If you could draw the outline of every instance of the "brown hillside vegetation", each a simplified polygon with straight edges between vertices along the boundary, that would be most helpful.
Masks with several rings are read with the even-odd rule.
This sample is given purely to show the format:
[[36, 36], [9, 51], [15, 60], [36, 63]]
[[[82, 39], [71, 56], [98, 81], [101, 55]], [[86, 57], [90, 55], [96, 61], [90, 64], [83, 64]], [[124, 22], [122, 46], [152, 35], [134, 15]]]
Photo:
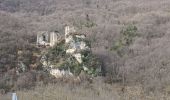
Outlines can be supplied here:
[[[21, 100], [169, 100], [170, 98], [168, 95], [169, 94], [157, 93], [152, 93], [146, 94], [142, 87], [138, 85], [139, 86], [130, 86], [122, 87], [121, 85], [115, 84], [112, 85], [108, 84], [101, 83], [101, 81], [95, 80], [96, 81], [92, 84], [87, 84], [87, 83], [71, 85], [72, 84], [60, 84], [62, 83], [54, 84], [50, 84], [47, 86], [40, 85], [35, 88], [33, 89], [35, 90], [28, 90], [17, 91], [18, 99]], [[11, 94], [10, 93], [0, 97], [1, 100], [11, 100]]]
[[[170, 92], [170, 28], [170, 0], [0, 0], [0, 92], [2, 90], [10, 91], [9, 86], [17, 90], [18, 95], [24, 100], [30, 98], [33, 100], [53, 100], [57, 98], [60, 100], [102, 100], [106, 99], [111, 100], [167, 100]], [[78, 27], [80, 33], [85, 33], [92, 44], [91, 45], [93, 53], [101, 60], [104, 75], [102, 76], [104, 79], [100, 85], [96, 85], [96, 82], [90, 84], [90, 86], [87, 90], [84, 86], [72, 87], [73, 86], [67, 87], [68, 84], [60, 85], [54, 84], [42, 86], [36, 86], [34, 90], [18, 90], [17, 85], [10, 85], [15, 81], [20, 81], [22, 78], [16, 78], [16, 75], [11, 74], [17, 65], [18, 53], [19, 50], [23, 51], [22, 61], [28, 66], [33, 62], [33, 53], [38, 50], [34, 45], [36, 42], [36, 34], [40, 31], [57, 31], [64, 34], [64, 27], [67, 23]], [[43, 74], [45, 83], [51, 79], [45, 79], [49, 76]], [[38, 79], [34, 79], [33, 81], [38, 81]], [[7, 82], [9, 85], [3, 85]], [[123, 93], [119, 91], [125, 91]]]

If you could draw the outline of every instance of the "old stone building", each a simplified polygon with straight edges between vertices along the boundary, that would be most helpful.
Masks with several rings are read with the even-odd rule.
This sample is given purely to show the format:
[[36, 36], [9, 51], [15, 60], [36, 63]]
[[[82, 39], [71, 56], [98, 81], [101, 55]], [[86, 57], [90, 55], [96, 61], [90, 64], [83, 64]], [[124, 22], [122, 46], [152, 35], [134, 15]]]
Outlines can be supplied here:
[[[93, 76], [99, 73], [101, 68], [100, 69], [100, 64], [97, 60], [97, 59], [92, 53], [90, 47], [90, 45], [86, 39], [86, 35], [81, 33], [77, 32], [76, 28], [68, 26], [66, 26], [65, 29], [65, 34], [61, 35], [58, 33], [53, 32], [47, 33], [49, 32], [44, 32], [40, 34], [37, 35], [37, 44], [39, 45], [43, 45], [48, 46], [46, 45], [53, 46], [54, 46], [52, 52], [47, 49], [46, 53], [42, 53], [42, 58], [41, 56], [40, 62], [42, 65], [42, 67], [52, 75], [58, 78], [64, 77], [77, 75], [80, 74], [81, 71], [84, 71]], [[53, 59], [48, 59], [51, 57]], [[57, 44], [56, 45], [56, 46], [53, 45]]]
[[37, 34], [37, 45], [40, 46], [51, 46], [51, 47], [55, 45], [60, 38], [60, 36], [59, 32], [41, 32]]

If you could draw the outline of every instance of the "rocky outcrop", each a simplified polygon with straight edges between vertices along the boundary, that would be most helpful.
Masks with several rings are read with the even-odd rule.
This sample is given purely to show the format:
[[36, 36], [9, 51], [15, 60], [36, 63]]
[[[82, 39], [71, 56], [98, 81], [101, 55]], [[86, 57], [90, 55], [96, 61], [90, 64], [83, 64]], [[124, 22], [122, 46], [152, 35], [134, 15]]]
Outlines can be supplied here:
[[57, 78], [64, 77], [62, 76], [67, 76], [80, 75], [78, 74], [82, 71], [87, 72], [87, 74], [89, 74], [93, 76], [98, 74], [101, 70], [100, 69], [101, 67], [99, 62], [95, 56], [96, 55], [93, 55], [90, 49], [90, 45], [86, 39], [86, 37], [84, 34], [80, 34], [76, 33], [76, 31], [74, 27], [65, 26], [65, 36], [63, 37], [63, 41], [57, 42], [55, 46], [48, 50], [47, 51], [46, 53], [42, 55], [40, 62], [42, 63], [44, 69], [46, 69], [49, 73]]
[[[70, 31], [70, 29], [68, 25], [65, 30], [66, 30], [65, 37], [65, 42], [67, 46], [68, 44], [68, 48], [66, 50], [66, 54], [70, 54], [71, 56], [75, 57], [75, 58], [80, 64], [84, 61], [82, 61], [83, 55], [80, 53], [84, 51], [90, 50], [89, 46], [87, 46], [87, 45], [84, 40], [85, 40], [85, 35], [79, 34], [75, 34], [74, 35], [75, 31]], [[73, 30], [74, 30], [74, 28], [70, 28]]]

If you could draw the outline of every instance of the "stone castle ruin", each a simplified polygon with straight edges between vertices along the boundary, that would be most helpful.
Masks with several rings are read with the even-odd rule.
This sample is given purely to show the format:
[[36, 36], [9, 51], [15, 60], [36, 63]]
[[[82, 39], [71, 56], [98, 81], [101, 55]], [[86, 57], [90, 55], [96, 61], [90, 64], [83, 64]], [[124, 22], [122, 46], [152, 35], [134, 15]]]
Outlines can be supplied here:
[[[36, 61], [29, 65], [33, 68], [35, 66], [40, 66], [44, 69], [43, 70], [47, 72], [53, 76], [57, 78], [67, 77], [78, 76], [82, 71], [90, 75], [94, 76], [98, 75], [101, 71], [101, 65], [96, 56], [92, 54], [91, 47], [89, 42], [87, 39], [85, 34], [82, 34], [78, 33], [74, 27], [66, 26], [65, 29], [65, 34], [62, 35], [61, 33], [57, 32], [39, 32], [37, 35], [37, 42], [36, 44], [39, 50], [37, 50], [33, 53], [36, 60]], [[26, 71], [28, 67], [21, 61], [19, 61], [18, 64], [17, 72], [18, 74]], [[22, 51], [17, 53], [19, 54], [17, 55], [22, 55]]]
[[40, 46], [49, 46], [53, 47], [57, 42], [60, 38], [60, 36], [59, 32], [39, 32], [41, 33], [37, 34], [37, 45]]
[[[65, 76], [72, 76], [83, 71], [84, 71], [90, 74], [95, 74], [100, 71], [100, 68], [97, 61], [90, 51], [90, 47], [86, 41], [86, 36], [83, 34], [81, 34], [77, 33], [75, 28], [74, 27], [66, 26], [65, 29], [65, 34], [66, 35], [62, 36], [57, 32], [41, 32], [41, 33], [37, 35], [37, 45], [40, 46], [48, 46], [52, 47], [50, 51], [50, 48], [46, 53], [42, 53], [42, 56], [40, 61], [44, 69], [46, 69], [49, 73], [57, 78], [59, 78]], [[63, 40], [62, 42], [59, 40]]]

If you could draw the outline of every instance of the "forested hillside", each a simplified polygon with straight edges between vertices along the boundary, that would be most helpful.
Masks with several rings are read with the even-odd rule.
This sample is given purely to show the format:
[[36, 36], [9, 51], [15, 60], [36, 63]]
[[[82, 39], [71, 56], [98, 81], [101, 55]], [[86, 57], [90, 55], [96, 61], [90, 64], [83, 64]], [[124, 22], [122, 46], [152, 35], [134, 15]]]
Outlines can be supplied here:
[[[22, 59], [30, 71], [25, 75], [30, 77], [30, 73], [38, 74], [34, 69], [34, 73], [29, 66], [33, 59], [33, 55], [37, 48], [35, 47], [36, 41], [36, 36], [39, 31], [57, 31], [64, 34], [64, 25], [70, 24], [78, 28], [80, 33], [85, 33], [91, 44], [92, 51], [99, 59], [102, 65], [103, 75], [103, 83], [112, 84], [120, 84], [124, 86], [134, 85], [141, 86], [147, 92], [151, 92], [169, 90], [170, 78], [170, 39], [169, 41], [170, 35], [170, 1], [168, 0], [0, 0], [0, 70], [0, 74], [3, 78], [0, 79], [0, 89], [3, 88], [4, 81], [7, 76], [11, 77], [11, 73], [15, 70], [17, 63], [18, 51], [23, 51], [24, 53]], [[6, 76], [2, 75], [4, 73], [8, 74]], [[44, 75], [44, 72], [39, 72]], [[49, 77], [45, 75], [44, 78]], [[14, 78], [11, 80], [18, 80]], [[37, 69], [40, 70], [39, 66]]]

